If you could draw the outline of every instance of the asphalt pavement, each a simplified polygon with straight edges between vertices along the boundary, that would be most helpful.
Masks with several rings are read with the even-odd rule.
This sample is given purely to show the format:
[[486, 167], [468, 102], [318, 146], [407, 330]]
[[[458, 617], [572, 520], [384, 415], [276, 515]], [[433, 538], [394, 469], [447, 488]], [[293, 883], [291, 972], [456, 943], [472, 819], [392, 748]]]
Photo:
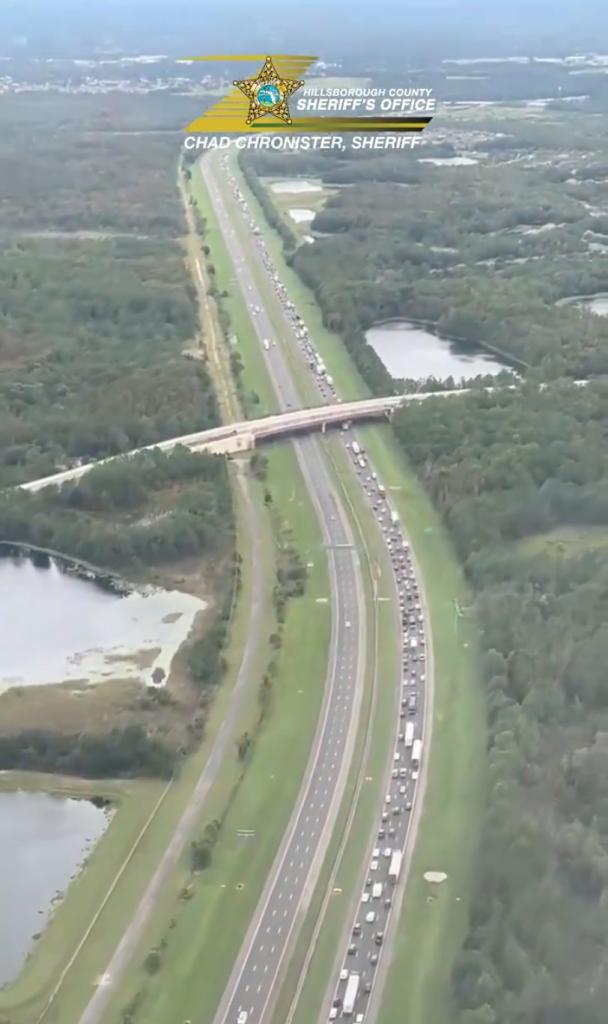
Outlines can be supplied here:
[[[293, 442], [299, 463], [320, 521], [328, 556], [331, 587], [332, 633], [324, 703], [315, 740], [298, 801], [215, 1019], [215, 1024], [258, 1024], [269, 1019], [272, 1001], [277, 989], [277, 980], [297, 924], [312, 893], [333, 828], [347, 778], [355, 738], [365, 662], [365, 633], [364, 604], [359, 560], [348, 521], [329, 473], [319, 440], [310, 437]], [[232, 262], [236, 281], [248, 305], [255, 330], [282, 410], [301, 407], [300, 395], [280, 346], [272, 343], [274, 331], [248, 261], [244, 255], [216, 177], [219, 166], [206, 158], [199, 164]]]
[[[390, 498], [351, 423], [344, 423], [341, 433], [356, 473], [383, 534], [390, 555], [401, 618], [401, 674], [398, 710], [392, 742], [392, 763], [377, 824], [374, 846], [370, 849], [364, 881], [324, 1019], [351, 1017], [359, 1024], [367, 1019], [388, 930], [393, 931], [391, 917], [396, 893], [402, 889], [401, 867], [411, 850], [417, 808], [416, 791], [420, 779], [427, 690], [427, 619], [415, 564], [405, 532], [390, 503]], [[301, 352], [303, 369], [312, 373], [322, 399], [330, 404], [339, 401], [334, 383], [305, 325], [274, 268], [269, 254], [226, 157], [203, 160], [203, 172], [235, 269], [236, 276], [249, 308], [255, 328], [278, 385], [278, 394], [288, 407], [297, 407], [298, 397], [290, 382], [281, 351], [249, 265], [252, 259], [262, 265], [278, 297], [290, 341]], [[258, 979], [254, 977], [260, 968], [264, 974], [266, 946], [262, 941], [250, 965], [241, 963], [215, 1024], [268, 1024], [270, 1017], [264, 1014], [271, 995], [266, 996], [260, 1015], [257, 1005], [248, 1006], [246, 997]], [[289, 893], [292, 880], [281, 862], [273, 869], [272, 884], [279, 891]], [[241, 217], [250, 232], [249, 247], [244, 251], [225, 205], [230, 201], [232, 217]], [[314, 856], [315, 831], [303, 828], [300, 841], [306, 844], [307, 856]], [[357, 989], [352, 1009], [344, 1004], [347, 987]], [[302, 814], [312, 811], [306, 800], [313, 799], [312, 809], [316, 815], [315, 796], [310, 794], [303, 803]], [[264, 912], [276, 916], [277, 906], [270, 900]], [[264, 934], [250, 938], [250, 955]], [[215, 175], [228, 176], [228, 188], [220, 186]], [[340, 716], [340, 711], [335, 707], [330, 713]], [[338, 643], [352, 638], [342, 636]]]

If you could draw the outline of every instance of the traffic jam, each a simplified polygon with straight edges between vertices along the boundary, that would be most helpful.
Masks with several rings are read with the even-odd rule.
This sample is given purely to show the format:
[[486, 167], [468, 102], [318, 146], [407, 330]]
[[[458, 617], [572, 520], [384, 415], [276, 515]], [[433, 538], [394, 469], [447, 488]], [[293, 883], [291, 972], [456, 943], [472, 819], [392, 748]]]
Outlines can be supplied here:
[[[341, 434], [389, 551], [398, 597], [401, 628], [401, 683], [392, 764], [363, 887], [328, 1017], [329, 1021], [351, 1016], [357, 1024], [363, 1024], [392, 907], [394, 888], [399, 879], [422, 754], [422, 730], [426, 673], [426, 647], [424, 610], [409, 546], [397, 515], [391, 508], [384, 485], [379, 480], [361, 443], [356, 439], [350, 423], [343, 423]], [[322, 398], [328, 401], [339, 402], [334, 382], [313, 344], [306, 326], [280, 279], [235, 177], [228, 175], [233, 193], [252, 232], [257, 249], [296, 341], [311, 370]], [[276, 342], [264, 338], [265, 350]]]

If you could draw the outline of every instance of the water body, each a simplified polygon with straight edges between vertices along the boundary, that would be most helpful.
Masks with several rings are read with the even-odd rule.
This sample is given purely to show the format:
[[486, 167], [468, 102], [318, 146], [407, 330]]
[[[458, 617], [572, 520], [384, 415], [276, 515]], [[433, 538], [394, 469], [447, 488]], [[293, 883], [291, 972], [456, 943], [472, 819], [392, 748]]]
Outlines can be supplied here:
[[161, 669], [167, 676], [174, 653], [188, 635], [195, 615], [206, 607], [205, 602], [188, 594], [149, 587], [124, 595], [108, 591], [92, 581], [69, 575], [51, 558], [43, 568], [28, 558], [4, 558], [0, 559], [0, 606], [2, 617], [0, 652], [0, 692], [14, 686], [41, 685], [72, 681], [94, 683], [114, 678], [139, 680], [150, 685], [154, 669]]
[[471, 379], [480, 375], [496, 375], [509, 366], [492, 355], [480, 349], [465, 349], [456, 343], [406, 321], [395, 321], [374, 326], [366, 332], [367, 340], [382, 361], [389, 373], [396, 379], [426, 379], [430, 376], [442, 381], [451, 376], [456, 381]]
[[608, 293], [599, 293], [589, 296], [575, 296], [560, 300], [556, 305], [575, 305], [585, 309], [594, 314], [600, 316], [608, 316]]
[[273, 183], [270, 189], [277, 194], [295, 194], [316, 192], [320, 192], [324, 189], [321, 184], [301, 179], [289, 179]]
[[15, 978], [33, 944], [33, 937], [44, 930], [59, 894], [64, 891], [109, 823], [109, 814], [93, 805], [90, 801], [61, 798], [42, 793], [0, 792], [0, 985], [5, 985]]
[[297, 223], [304, 223], [311, 222], [315, 216], [315, 211], [313, 210], [301, 208], [293, 208], [288, 211], [291, 218]]

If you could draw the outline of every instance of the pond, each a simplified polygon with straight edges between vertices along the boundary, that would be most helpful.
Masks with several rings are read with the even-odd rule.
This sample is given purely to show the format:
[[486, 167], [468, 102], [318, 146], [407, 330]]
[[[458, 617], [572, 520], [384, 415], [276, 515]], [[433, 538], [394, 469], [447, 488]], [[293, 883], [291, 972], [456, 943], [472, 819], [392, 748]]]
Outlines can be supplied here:
[[2, 643], [0, 647], [0, 692], [12, 686], [42, 685], [72, 681], [95, 683], [113, 678], [139, 680], [146, 684], [167, 676], [175, 652], [188, 635], [195, 615], [206, 607], [205, 601], [184, 593], [149, 587], [119, 594], [93, 581], [70, 574], [54, 559], [34, 560], [27, 557], [0, 557], [0, 608], [2, 612]]
[[0, 792], [0, 985], [4, 985], [15, 978], [34, 942], [34, 936], [43, 931], [55, 905], [108, 825], [111, 815], [89, 801], [63, 798], [41, 793], [21, 792]]
[[318, 183], [300, 179], [288, 179], [271, 184], [271, 190], [276, 194], [293, 194], [319, 192], [323, 190], [323, 186]]
[[291, 218], [297, 223], [304, 223], [312, 221], [315, 216], [315, 211], [310, 209], [298, 208], [293, 208], [288, 211]]
[[434, 333], [428, 329], [404, 320], [375, 325], [366, 332], [367, 340], [392, 376], [397, 379], [425, 379], [431, 376], [441, 381], [451, 376], [456, 381], [471, 379], [479, 375], [496, 375], [503, 370], [512, 368], [497, 357], [481, 349], [466, 349], [457, 343]]

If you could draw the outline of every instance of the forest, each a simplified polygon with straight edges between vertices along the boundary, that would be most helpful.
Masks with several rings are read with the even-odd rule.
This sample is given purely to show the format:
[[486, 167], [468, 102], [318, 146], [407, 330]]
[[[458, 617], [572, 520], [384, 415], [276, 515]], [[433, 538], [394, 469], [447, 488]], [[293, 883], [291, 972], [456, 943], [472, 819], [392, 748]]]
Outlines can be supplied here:
[[608, 983], [605, 972], [605, 938], [608, 927], [608, 629], [608, 384], [596, 381], [583, 389], [561, 381], [541, 391], [531, 385], [492, 397], [482, 393], [406, 406], [394, 418], [397, 437], [442, 512], [476, 593], [488, 707], [488, 796], [469, 931], [452, 973], [457, 1024], [593, 1024], [604, 1022]]
[[[608, 290], [606, 259], [590, 258], [608, 244], [608, 213], [602, 205], [604, 166], [608, 159], [608, 134], [590, 118], [565, 116], [562, 124], [487, 116], [474, 128], [488, 159], [478, 166], [437, 167], [393, 154], [367, 156], [347, 150], [337, 157], [314, 153], [281, 154], [247, 152], [239, 156], [245, 175], [284, 242], [287, 258], [316, 296], [328, 326], [339, 334], [371, 388], [384, 394], [391, 381], [363, 336], [373, 323], [398, 316], [429, 323], [444, 334], [470, 344], [485, 344], [506, 354], [516, 365], [533, 367], [542, 379], [570, 376], [576, 379], [608, 371], [608, 322], [574, 305], [561, 305], [559, 300]], [[287, 175], [320, 178], [327, 190], [326, 202], [310, 224], [316, 243], [296, 246], [288, 222], [275, 207], [262, 179]], [[454, 148], [444, 142], [421, 150], [423, 160]], [[521, 159], [529, 151], [533, 159]]]
[[179, 447], [167, 455], [155, 449], [134, 457], [120, 459], [92, 470], [79, 481], [33, 493], [13, 490], [0, 491], [0, 539], [50, 549], [104, 567], [128, 571], [169, 564], [194, 555], [212, 555], [217, 561], [232, 548], [234, 530], [231, 493], [225, 459], [201, 453], [195, 454]]
[[218, 422], [216, 403], [205, 363], [186, 359], [183, 353], [196, 334], [195, 306], [178, 247], [169, 241], [112, 240], [98, 242], [33, 240], [14, 242], [0, 257], [0, 487], [44, 475], [77, 462], [115, 454], [169, 437], [214, 425]]

